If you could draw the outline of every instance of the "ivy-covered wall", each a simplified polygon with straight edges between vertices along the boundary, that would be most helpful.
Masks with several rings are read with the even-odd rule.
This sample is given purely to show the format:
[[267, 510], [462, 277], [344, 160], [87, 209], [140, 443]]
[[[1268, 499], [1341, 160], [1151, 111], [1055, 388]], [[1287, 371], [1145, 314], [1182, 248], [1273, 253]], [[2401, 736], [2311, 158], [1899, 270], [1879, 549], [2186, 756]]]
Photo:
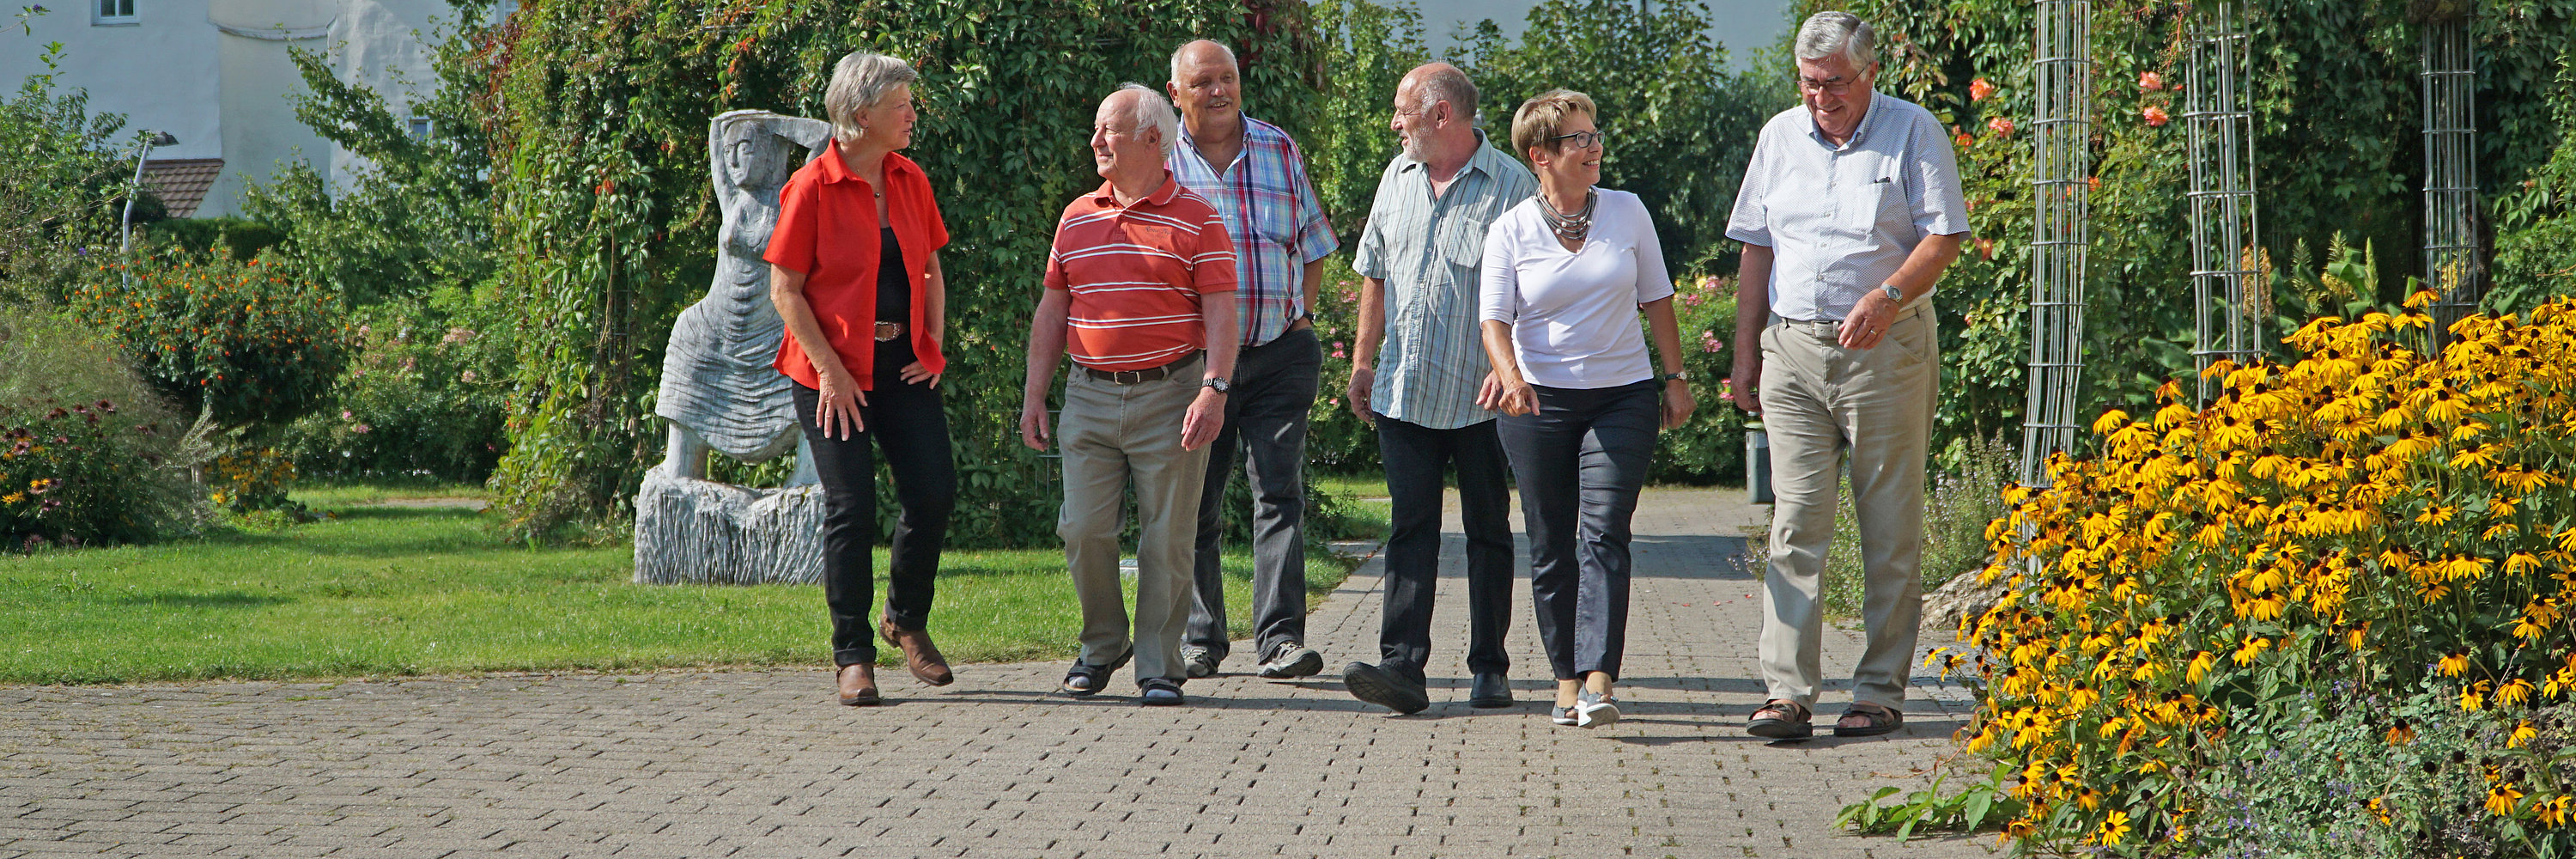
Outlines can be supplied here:
[[704, 291], [712, 272], [715, 226], [704, 147], [707, 118], [726, 110], [759, 109], [817, 117], [833, 60], [860, 47], [909, 59], [920, 73], [921, 122], [908, 155], [922, 164], [935, 185], [953, 242], [941, 255], [950, 288], [947, 393], [962, 492], [951, 541], [964, 545], [1026, 542], [1053, 531], [1053, 491], [1053, 463], [1017, 445], [1015, 428], [1028, 318], [1057, 215], [1072, 196], [1099, 183], [1085, 149], [1094, 106], [1123, 80], [1160, 84], [1172, 48], [1199, 35], [1228, 41], [1246, 66], [1247, 110], [1303, 136], [1320, 90], [1319, 44], [1304, 0], [1075, 0], [872, 0], [830, 3], [779, 0], [684, 4], [616, 0], [585, 4], [526, 3], [508, 24], [496, 89], [495, 188], [504, 300], [521, 309], [518, 394], [508, 417], [513, 443], [492, 479], [497, 505], [516, 532], [535, 534], [567, 521], [615, 519], [663, 440], [651, 408], [669, 321]]

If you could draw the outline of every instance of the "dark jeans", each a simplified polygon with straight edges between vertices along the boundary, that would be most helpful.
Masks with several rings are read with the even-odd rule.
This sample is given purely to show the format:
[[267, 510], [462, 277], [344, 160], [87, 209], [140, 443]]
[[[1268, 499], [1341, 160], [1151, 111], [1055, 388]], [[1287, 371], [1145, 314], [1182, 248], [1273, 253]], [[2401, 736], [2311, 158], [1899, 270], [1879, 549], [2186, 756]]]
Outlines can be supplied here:
[[1653, 380], [1604, 389], [1564, 389], [1535, 386], [1539, 406], [1535, 415], [1500, 417], [1498, 431], [1515, 473], [1532, 554], [1531, 584], [1538, 628], [1557, 680], [1579, 679], [1584, 672], [1600, 671], [1617, 678], [1623, 651], [1629, 598], [1631, 521], [1656, 441], [1660, 392]]
[[[934, 595], [934, 581], [956, 496], [956, 477], [941, 393], [926, 386], [901, 383], [896, 373], [902, 364], [886, 367], [881, 349], [878, 376], [861, 412], [865, 429], [845, 439], [825, 437], [815, 424], [820, 392], [799, 384], [791, 386], [796, 414], [811, 446], [825, 497], [823, 533], [824, 592], [833, 627], [831, 642], [836, 666], [875, 661], [877, 633], [868, 615], [873, 598], [874, 575], [871, 551], [877, 530], [873, 443], [882, 448], [901, 509], [891, 543], [885, 615], [901, 628], [925, 630]], [[909, 348], [902, 350], [905, 364], [910, 362]]]
[[1194, 575], [1195, 592], [1184, 643], [1206, 647], [1221, 661], [1229, 652], [1220, 552], [1222, 503], [1238, 452], [1253, 496], [1253, 619], [1257, 654], [1281, 640], [1303, 641], [1306, 591], [1302, 521], [1305, 503], [1304, 450], [1309, 414], [1317, 395], [1322, 357], [1316, 335], [1308, 328], [1288, 332], [1266, 344], [1241, 349], [1234, 368], [1223, 427], [1209, 447], [1209, 458], [1200, 502]]
[[1461, 518], [1465, 533], [1470, 640], [1465, 663], [1472, 674], [1505, 673], [1510, 665], [1505, 645], [1514, 582], [1506, 462], [1493, 420], [1454, 429], [1432, 429], [1379, 415], [1375, 419], [1392, 512], [1385, 552], [1385, 593], [1380, 645], [1383, 668], [1419, 682], [1425, 679], [1440, 553], [1444, 471], [1454, 463], [1461, 500]]

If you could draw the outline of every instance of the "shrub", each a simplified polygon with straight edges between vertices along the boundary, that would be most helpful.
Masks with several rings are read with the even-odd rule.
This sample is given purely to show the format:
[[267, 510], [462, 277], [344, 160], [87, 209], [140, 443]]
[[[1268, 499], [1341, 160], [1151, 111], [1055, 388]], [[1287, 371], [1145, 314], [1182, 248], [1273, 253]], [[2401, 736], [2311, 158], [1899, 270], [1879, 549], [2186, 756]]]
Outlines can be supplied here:
[[368, 478], [424, 475], [450, 481], [477, 482], [487, 478], [500, 453], [509, 346], [490, 332], [500, 316], [466, 289], [441, 288], [422, 298], [393, 300], [367, 311], [368, 322], [354, 329], [356, 352], [332, 387], [327, 404], [291, 424], [281, 445], [305, 475]]
[[113, 346], [41, 315], [29, 315], [0, 313], [0, 552], [45, 546], [141, 542], [193, 530], [204, 522], [205, 509], [189, 477], [189, 469], [204, 459], [204, 431], [176, 418], [149, 387], [126, 367]]
[[348, 346], [336, 303], [304, 282], [281, 277], [258, 260], [243, 262], [221, 253], [200, 257], [182, 252], [149, 256], [132, 266], [117, 265], [75, 291], [70, 306], [74, 316], [97, 327], [124, 346], [143, 376], [184, 408], [208, 411], [219, 425], [236, 427], [282, 423], [310, 411], [322, 401]]
[[[2417, 351], [2430, 323], [2421, 312], [2316, 319], [2287, 338], [2301, 360], [2212, 369], [2224, 390], [2201, 412], [2181, 404], [2178, 384], [2163, 388], [2164, 406], [2147, 421], [2111, 410], [2094, 423], [2102, 454], [2094, 460], [2054, 458], [2048, 490], [2010, 490], [2011, 513], [1988, 527], [2000, 559], [1982, 574], [2011, 585], [1997, 606], [1971, 622], [1986, 692], [1969, 745], [2016, 762], [2028, 810], [2010, 830], [2043, 846], [2079, 841], [2135, 852], [2145, 843], [2195, 845], [2224, 809], [2201, 776], [2237, 757], [2233, 740], [2253, 725], [2278, 724], [2298, 691], [2340, 682], [2360, 691], [2410, 689], [2430, 679], [2460, 712], [2514, 711], [2568, 698], [2576, 683], [2576, 497], [2568, 482], [2576, 470], [2576, 299], [2538, 306], [2527, 318], [2469, 316], [2437, 357]], [[2564, 779], [2499, 777], [2482, 826], [2564, 830], [2576, 801]]]
[[[86, 93], [76, 90], [56, 95], [53, 76], [63, 47], [56, 42], [37, 58], [49, 71], [25, 77], [15, 94], [0, 95], [0, 152], [7, 153], [7, 182], [0, 182], [0, 301], [58, 301], [92, 260], [117, 248], [118, 226], [140, 139], [135, 133], [121, 134], [123, 115], [89, 113]], [[138, 218], [158, 217], [158, 203], [146, 197], [136, 208]], [[44, 12], [32, 6], [21, 17]]]

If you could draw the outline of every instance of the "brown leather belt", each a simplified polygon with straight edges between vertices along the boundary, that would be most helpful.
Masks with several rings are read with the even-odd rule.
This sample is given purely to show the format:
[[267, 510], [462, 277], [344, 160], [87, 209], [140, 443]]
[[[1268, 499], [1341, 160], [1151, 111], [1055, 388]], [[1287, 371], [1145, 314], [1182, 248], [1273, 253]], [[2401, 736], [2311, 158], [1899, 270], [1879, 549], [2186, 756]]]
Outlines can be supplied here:
[[903, 336], [904, 327], [901, 323], [887, 322], [875, 322], [874, 339], [879, 342], [885, 342], [894, 340]]
[[1080, 368], [1096, 379], [1121, 384], [1134, 384], [1166, 378], [1198, 362], [1203, 356], [1204, 352], [1195, 352], [1165, 365], [1141, 370], [1123, 371], [1107, 371], [1084, 366]]

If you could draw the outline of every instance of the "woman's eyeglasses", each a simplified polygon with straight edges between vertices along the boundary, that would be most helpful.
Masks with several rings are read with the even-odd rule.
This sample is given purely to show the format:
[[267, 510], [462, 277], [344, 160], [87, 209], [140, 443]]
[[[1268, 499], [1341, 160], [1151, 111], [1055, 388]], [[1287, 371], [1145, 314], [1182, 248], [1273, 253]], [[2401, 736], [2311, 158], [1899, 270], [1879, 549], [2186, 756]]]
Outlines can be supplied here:
[[1552, 141], [1568, 141], [1573, 148], [1580, 149], [1587, 149], [1601, 145], [1606, 142], [1606, 131], [1600, 130], [1593, 130], [1557, 135], [1548, 139]]

